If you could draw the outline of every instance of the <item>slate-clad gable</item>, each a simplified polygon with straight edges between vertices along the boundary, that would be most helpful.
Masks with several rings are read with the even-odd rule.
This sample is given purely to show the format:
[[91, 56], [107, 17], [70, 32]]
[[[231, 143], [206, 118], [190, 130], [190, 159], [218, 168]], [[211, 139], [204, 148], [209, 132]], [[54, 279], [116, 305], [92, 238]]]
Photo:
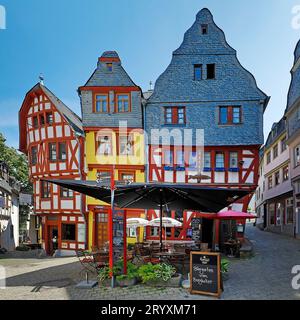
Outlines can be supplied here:
[[[214, 22], [213, 17], [208, 9], [203, 9], [197, 14], [195, 23], [185, 34], [183, 42], [178, 49], [173, 52], [173, 56], [170, 64], [156, 82], [154, 92], [146, 102], [146, 129], [149, 135], [152, 129], [161, 129], [166, 128], [164, 117], [164, 110], [166, 106], [186, 107], [186, 124], [178, 129], [205, 129], [205, 144], [213, 146], [242, 145], [258, 145], [263, 144], [263, 114], [269, 99], [257, 86], [255, 79], [252, 74], [242, 67], [237, 58], [236, 52], [226, 41], [224, 33]], [[219, 126], [219, 106], [242, 106], [242, 123], [234, 126]], [[194, 80], [194, 65], [202, 65], [202, 80]], [[209, 64], [215, 64], [215, 79], [207, 79], [207, 69]], [[203, 33], [203, 25], [207, 32]]]
[[[214, 23], [212, 15], [208, 9], [203, 9], [197, 15], [196, 21], [193, 25], [185, 34], [183, 42], [179, 48], [173, 53], [173, 57], [171, 62], [164, 73], [159, 77], [155, 85], [155, 89], [153, 94], [149, 100], [150, 103], [163, 101], [164, 102], [206, 101], [243, 100], [265, 100], [266, 96], [257, 86], [253, 75], [241, 66], [236, 56], [236, 51], [227, 44], [223, 31]], [[205, 80], [207, 64], [216, 64], [216, 78], [212, 81], [194, 81], [193, 73], [195, 64], [202, 65], [203, 75]], [[204, 35], [201, 32], [201, 25], [208, 25], [208, 33]]]
[[[114, 51], [109, 51], [103, 53], [98, 62], [97, 68], [91, 77], [84, 86], [103, 86], [107, 87], [110, 86], [137, 86], [131, 79], [122, 66], [118, 54]], [[102, 61], [101, 58], [112, 58], [112, 72], [107, 67], [107, 61]]]
[[294, 54], [294, 65], [291, 71], [291, 76], [292, 78], [289, 90], [288, 96], [287, 111], [291, 109], [295, 103], [300, 97], [300, 41], [299, 41], [296, 47]]
[[[131, 79], [122, 66], [121, 61], [116, 51], [105, 51], [98, 60], [97, 68], [85, 85], [84, 87], [79, 88], [80, 98], [81, 96], [82, 115], [83, 127], [97, 127], [118, 128], [120, 124], [120, 121], [126, 121], [129, 128], [142, 128], [143, 124], [142, 107], [141, 103], [142, 99], [142, 94], [141, 90]], [[103, 94], [107, 95], [108, 99], [107, 103], [109, 112], [100, 113], [95, 112], [95, 98], [97, 94]], [[130, 112], [116, 112], [117, 108], [117, 97], [122, 94], [128, 94], [130, 102]]]

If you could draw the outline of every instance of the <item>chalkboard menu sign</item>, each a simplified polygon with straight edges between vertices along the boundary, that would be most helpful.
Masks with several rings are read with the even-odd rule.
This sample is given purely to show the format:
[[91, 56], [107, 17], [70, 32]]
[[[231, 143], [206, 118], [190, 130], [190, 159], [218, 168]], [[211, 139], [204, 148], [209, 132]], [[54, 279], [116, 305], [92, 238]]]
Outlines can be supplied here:
[[123, 255], [124, 228], [124, 211], [122, 210], [117, 210], [115, 209], [113, 213], [113, 243], [114, 261], [116, 261], [122, 257]]
[[197, 294], [210, 295], [219, 297], [221, 293], [221, 261], [219, 253], [191, 252], [190, 257], [190, 279], [191, 283], [190, 286], [190, 290], [192, 294]]

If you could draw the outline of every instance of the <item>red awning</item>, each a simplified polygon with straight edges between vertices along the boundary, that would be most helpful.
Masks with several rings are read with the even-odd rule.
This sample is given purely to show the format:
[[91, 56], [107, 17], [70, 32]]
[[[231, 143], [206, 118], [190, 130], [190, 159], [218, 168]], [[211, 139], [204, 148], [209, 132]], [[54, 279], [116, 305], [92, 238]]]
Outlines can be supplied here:
[[257, 218], [256, 216], [248, 213], [243, 212], [239, 212], [230, 210], [231, 211], [220, 212], [215, 215], [214, 214], [214, 219], [227, 219], [232, 220], [249, 219], [253, 219]]

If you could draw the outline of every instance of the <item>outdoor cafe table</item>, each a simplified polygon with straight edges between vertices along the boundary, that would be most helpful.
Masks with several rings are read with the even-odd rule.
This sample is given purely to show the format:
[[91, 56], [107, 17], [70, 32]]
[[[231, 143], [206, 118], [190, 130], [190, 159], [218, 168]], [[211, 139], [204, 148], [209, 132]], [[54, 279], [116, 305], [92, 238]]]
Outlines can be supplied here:
[[180, 262], [182, 266], [182, 271], [184, 274], [185, 268], [185, 259], [186, 255], [185, 253], [175, 252], [157, 252], [159, 253], [154, 253], [153, 256], [159, 258], [161, 261], [171, 263], [169, 264], [174, 264], [174, 261], [176, 264], [177, 260], [179, 264]]

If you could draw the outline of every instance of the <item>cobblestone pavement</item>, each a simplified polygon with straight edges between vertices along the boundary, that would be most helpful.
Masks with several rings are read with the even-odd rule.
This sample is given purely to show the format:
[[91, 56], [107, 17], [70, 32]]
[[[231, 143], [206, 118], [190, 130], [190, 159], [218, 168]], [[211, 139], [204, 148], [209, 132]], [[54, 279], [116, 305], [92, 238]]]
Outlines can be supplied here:
[[[113, 289], [109, 288], [80, 289], [74, 288], [81, 278], [80, 272], [81, 267], [76, 258], [10, 259], [4, 259], [0, 257], [0, 265], [4, 266], [6, 271], [6, 289], [0, 290], [0, 300], [14, 299], [31, 300], [63, 300], [67, 299], [78, 300], [139, 300], [143, 299], [148, 300], [208, 299], [212, 298], [189, 294], [187, 290], [180, 288], [151, 288], [140, 285], [127, 289], [117, 288]], [[221, 298], [226, 300], [237, 299], [300, 299], [300, 291], [293, 290], [291, 286], [292, 277], [291, 270], [294, 265], [300, 265], [300, 241], [283, 236], [261, 231], [248, 224], [247, 229], [247, 236], [254, 243], [255, 254], [253, 258], [240, 260], [236, 259], [230, 259], [230, 278], [224, 284], [224, 292]]]

